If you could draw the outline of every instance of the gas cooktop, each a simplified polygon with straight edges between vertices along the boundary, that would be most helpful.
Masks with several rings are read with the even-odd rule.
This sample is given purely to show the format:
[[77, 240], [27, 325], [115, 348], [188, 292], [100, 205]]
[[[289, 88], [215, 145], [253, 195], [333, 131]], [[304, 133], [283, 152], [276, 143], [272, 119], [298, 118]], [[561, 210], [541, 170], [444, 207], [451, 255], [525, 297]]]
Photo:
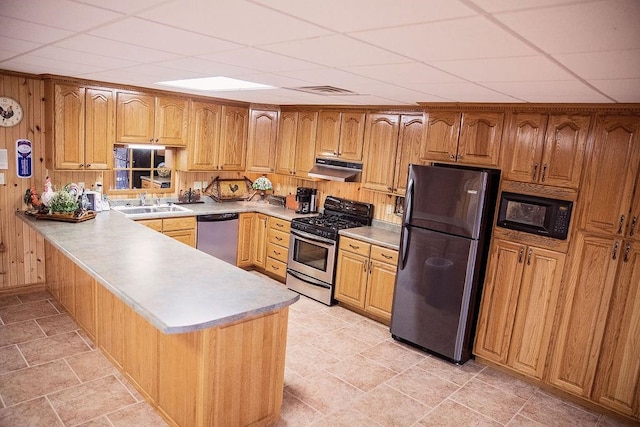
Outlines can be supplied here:
[[372, 204], [337, 198], [329, 195], [325, 200], [324, 207], [324, 214], [312, 217], [305, 217], [293, 219], [291, 223], [291, 228], [326, 238], [332, 240], [338, 240], [338, 231], [342, 229], [371, 225], [373, 214], [373, 206]]

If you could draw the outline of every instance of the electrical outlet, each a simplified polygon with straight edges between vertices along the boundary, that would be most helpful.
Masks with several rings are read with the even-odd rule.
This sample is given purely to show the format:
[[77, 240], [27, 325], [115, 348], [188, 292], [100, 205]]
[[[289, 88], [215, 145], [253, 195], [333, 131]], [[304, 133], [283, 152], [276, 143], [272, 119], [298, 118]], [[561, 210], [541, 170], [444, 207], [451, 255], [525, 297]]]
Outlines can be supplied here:
[[85, 182], [78, 182], [77, 185], [80, 192], [82, 192], [85, 188]]
[[390, 204], [387, 204], [386, 207], [386, 214], [389, 215], [393, 214], [394, 210], [394, 206]]
[[194, 183], [193, 189], [195, 190], [198, 190], [202, 188], [201, 186], [201, 182], [199, 181], [197, 181], [195, 182]]
[[208, 187], [209, 183], [208, 181], [202, 181], [202, 189], [206, 189]]

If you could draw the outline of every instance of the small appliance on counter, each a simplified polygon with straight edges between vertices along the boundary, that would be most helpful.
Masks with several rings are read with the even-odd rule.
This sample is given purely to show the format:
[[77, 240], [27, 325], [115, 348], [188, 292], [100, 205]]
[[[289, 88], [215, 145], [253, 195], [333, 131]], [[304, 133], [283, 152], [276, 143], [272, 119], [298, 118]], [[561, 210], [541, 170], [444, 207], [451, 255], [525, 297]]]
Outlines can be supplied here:
[[317, 212], [317, 190], [315, 189], [304, 187], [298, 187], [296, 193], [296, 200], [298, 203], [298, 208], [295, 213], [300, 213], [304, 214]]
[[88, 209], [96, 212], [100, 212], [103, 210], [102, 205], [102, 193], [97, 191], [91, 191], [85, 190], [84, 194], [85, 194], [88, 201]]

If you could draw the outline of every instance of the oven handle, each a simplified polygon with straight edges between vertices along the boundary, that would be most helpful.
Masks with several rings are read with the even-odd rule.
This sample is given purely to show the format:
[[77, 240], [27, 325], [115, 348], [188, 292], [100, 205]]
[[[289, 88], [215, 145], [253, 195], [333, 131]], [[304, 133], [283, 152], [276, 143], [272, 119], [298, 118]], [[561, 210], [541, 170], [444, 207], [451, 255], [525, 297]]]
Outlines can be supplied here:
[[298, 230], [291, 230], [290, 233], [301, 238], [310, 240], [310, 241], [327, 244], [328, 245], [333, 246], [337, 243], [334, 240], [328, 239], [308, 233]]
[[318, 280], [305, 275], [302, 275], [294, 270], [290, 269], [287, 269], [287, 273], [300, 280], [310, 285], [327, 289], [331, 290], [331, 286], [330, 286], [325, 283]]

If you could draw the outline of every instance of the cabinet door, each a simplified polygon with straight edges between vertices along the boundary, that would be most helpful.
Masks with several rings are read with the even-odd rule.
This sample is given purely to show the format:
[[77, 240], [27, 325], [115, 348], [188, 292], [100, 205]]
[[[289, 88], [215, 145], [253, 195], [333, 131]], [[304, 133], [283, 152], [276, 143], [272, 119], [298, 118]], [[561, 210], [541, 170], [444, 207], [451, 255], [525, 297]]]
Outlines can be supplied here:
[[425, 134], [419, 153], [419, 159], [421, 163], [426, 164], [432, 161], [455, 161], [457, 149], [460, 127], [461, 114], [457, 112], [428, 112], [426, 125], [424, 130]]
[[537, 182], [540, 175], [542, 157], [547, 120], [547, 115], [543, 114], [529, 113], [513, 113], [510, 116], [507, 132], [508, 136], [508, 142], [505, 146], [503, 157], [503, 166], [502, 171], [504, 179], [522, 182]]
[[476, 355], [498, 363], [506, 363], [509, 348], [524, 265], [525, 245], [495, 239], [492, 245], [482, 298], [474, 351]]
[[121, 143], [154, 143], [155, 102], [155, 98], [150, 95], [122, 92], [118, 92], [116, 106], [116, 142]]
[[509, 350], [508, 363], [517, 371], [529, 376], [542, 379], [558, 296], [564, 267], [565, 255], [561, 253], [538, 248], [529, 247], [527, 251], [525, 265], [517, 301], [517, 306]]
[[419, 152], [423, 137], [423, 131], [424, 125], [423, 116], [403, 115], [401, 117], [398, 141], [398, 145], [395, 162], [394, 182], [393, 189], [394, 193], [405, 196], [406, 191], [406, 187], [408, 175], [408, 167], [410, 163], [419, 163]]
[[340, 130], [340, 138], [338, 155], [342, 160], [362, 161], [363, 157], [363, 146], [365, 126], [365, 112], [344, 112], [342, 114]]
[[296, 143], [295, 150], [295, 175], [299, 177], [308, 177], [308, 173], [315, 164], [316, 136], [318, 120], [318, 112], [300, 112], [298, 115], [298, 122]]
[[621, 251], [621, 241], [597, 237], [579, 232], [572, 242], [573, 246], [569, 255], [569, 272], [557, 310], [558, 321], [553, 345], [548, 382], [563, 390], [577, 395], [586, 397], [590, 395], [598, 356], [606, 322], [615, 275], [615, 267]]
[[640, 118], [621, 116], [604, 116], [597, 119], [594, 137], [593, 148], [581, 190], [581, 227], [588, 231], [622, 235], [626, 227], [634, 184], [640, 163], [640, 140], [639, 136]]
[[98, 346], [109, 358], [115, 364], [122, 369], [124, 362], [124, 349], [125, 345], [124, 341], [125, 331], [125, 309], [127, 306], [103, 286], [96, 286], [97, 300], [97, 330], [96, 334]]
[[275, 163], [278, 121], [278, 111], [262, 110], [251, 110], [250, 114], [247, 161], [247, 171], [270, 173], [275, 171]]
[[466, 112], [462, 114], [460, 133], [456, 158], [459, 162], [467, 164], [490, 166], [498, 167], [499, 163], [500, 150], [502, 135], [504, 117], [504, 113], [475, 112], [471, 113]]
[[98, 170], [107, 170], [111, 168], [113, 158], [114, 128], [115, 119], [114, 100], [114, 92], [109, 90], [86, 88], [85, 107], [85, 169]]
[[238, 244], [237, 267], [248, 267], [252, 265], [252, 250], [253, 232], [255, 217], [255, 213], [241, 213], [239, 217]]
[[188, 106], [188, 100], [185, 98], [171, 97], [156, 97], [155, 116], [155, 128], [154, 133], [155, 137], [154, 142], [162, 145], [177, 146], [186, 146], [187, 142], [189, 113]]
[[622, 413], [636, 417], [640, 417], [640, 272], [640, 246], [636, 243], [626, 242], [615, 288], [604, 337], [602, 355], [599, 364], [594, 387], [594, 399], [604, 405]]
[[220, 141], [220, 124], [221, 112], [222, 106], [204, 102], [192, 102], [191, 106], [189, 126], [190, 127], [188, 148], [186, 151], [188, 165], [180, 165], [188, 170], [214, 170], [218, 168], [218, 157]]
[[394, 163], [398, 142], [399, 120], [399, 115], [385, 114], [374, 114], [368, 114], [365, 136], [366, 151], [364, 165], [362, 184], [363, 188], [380, 191], [389, 192], [393, 191]]
[[578, 188], [582, 173], [587, 137], [591, 121], [590, 116], [550, 115], [547, 128], [539, 180], [543, 184], [573, 188]]
[[244, 170], [246, 162], [247, 125], [248, 117], [248, 112], [247, 108], [237, 107], [223, 106], [222, 110], [221, 127], [220, 156], [219, 161], [220, 169], [225, 170]]
[[55, 97], [54, 110], [55, 116], [54, 121], [55, 145], [54, 150], [55, 154], [54, 163], [56, 169], [69, 169], [76, 170], [84, 168], [85, 156], [85, 89], [76, 86], [64, 85], [55, 85]]
[[196, 246], [196, 238], [195, 229], [185, 230], [167, 231], [162, 233], [172, 238], [189, 246], [194, 247]]
[[287, 175], [293, 175], [295, 172], [296, 142], [298, 123], [298, 112], [285, 111], [280, 113], [280, 117], [277, 144], [276, 169], [276, 173]]
[[369, 257], [349, 252], [343, 250], [339, 250], [337, 271], [336, 274], [336, 281], [335, 298], [339, 301], [364, 309], [365, 307], [365, 297], [368, 274], [368, 267]]
[[265, 268], [266, 256], [267, 232], [268, 216], [263, 214], [257, 213], [255, 217], [252, 240], [252, 263], [258, 267]]
[[87, 274], [77, 265], [73, 264], [73, 269], [77, 271], [75, 274], [75, 311], [75, 320], [80, 324], [90, 337], [91, 339], [95, 340], [96, 328], [96, 288], [97, 282], [91, 276]]
[[369, 266], [369, 276], [366, 290], [365, 307], [366, 311], [376, 315], [381, 318], [390, 322], [396, 274], [396, 266], [391, 264], [384, 263], [376, 260], [371, 260]]
[[341, 124], [341, 113], [334, 111], [324, 111], [319, 114], [316, 143], [316, 153], [318, 156], [331, 157], [338, 157], [339, 153], [340, 130]]

